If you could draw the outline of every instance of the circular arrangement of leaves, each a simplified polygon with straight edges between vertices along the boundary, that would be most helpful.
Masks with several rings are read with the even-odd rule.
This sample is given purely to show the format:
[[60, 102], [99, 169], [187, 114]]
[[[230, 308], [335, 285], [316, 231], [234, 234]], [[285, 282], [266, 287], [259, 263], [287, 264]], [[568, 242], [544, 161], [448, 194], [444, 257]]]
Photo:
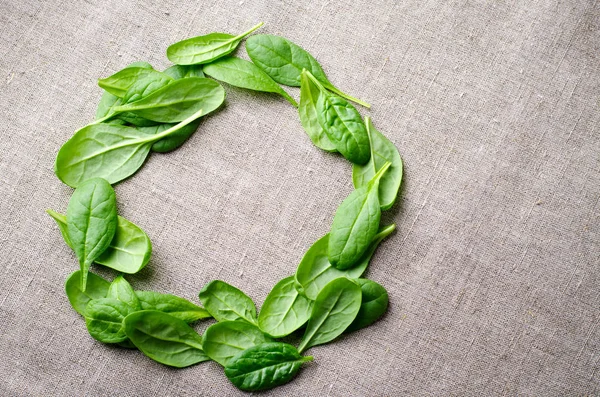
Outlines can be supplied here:
[[[260, 27], [262, 23], [239, 35], [213, 33], [177, 42], [167, 49], [167, 57], [174, 65], [161, 72], [145, 62], [137, 62], [98, 82], [104, 90], [94, 121], [76, 132], [61, 148], [56, 159], [55, 172], [60, 180], [75, 189], [64, 215], [51, 210], [46, 211], [55, 220], [64, 239], [77, 256], [81, 268], [69, 276], [64, 287], [72, 308], [84, 317], [89, 334], [98, 341], [138, 349], [147, 356], [167, 366], [185, 367], [212, 359], [224, 367], [226, 375], [235, 386], [246, 391], [264, 390], [286, 383], [294, 377], [303, 363], [313, 358], [301, 354], [311, 347], [330, 342], [342, 334], [366, 327], [382, 316], [388, 305], [388, 293], [379, 283], [361, 277], [380, 242], [395, 230], [395, 225], [380, 226], [381, 212], [391, 208], [397, 197], [402, 177], [402, 162], [396, 147], [351, 105], [350, 100], [369, 108], [366, 103], [341, 91], [328, 80], [320, 65], [308, 52], [285, 38], [272, 35], [252, 35], [246, 41], [246, 49], [251, 61], [229, 56], [248, 35]], [[301, 124], [314, 145], [327, 152], [338, 152], [353, 164], [352, 178], [355, 189], [338, 207], [329, 233], [317, 240], [304, 255], [295, 274], [278, 282], [268, 295], [259, 313], [251, 299], [236, 287], [219, 280], [208, 283], [198, 294], [202, 307], [180, 297], [149, 291], [135, 291], [122, 275], [138, 272], [148, 263], [152, 249], [150, 239], [140, 227], [117, 214], [116, 197], [112, 185], [134, 174], [143, 164], [150, 152], [168, 152], [182, 145], [196, 131], [201, 117], [219, 108], [225, 98], [225, 91], [218, 81], [252, 90], [277, 93], [298, 108]], [[111, 283], [88, 270], [93, 262], [121, 272]], [[188, 324], [210, 317], [217, 321], [201, 336]], [[303, 330], [304, 334], [298, 347], [275, 340]], [[279, 84], [300, 87], [299, 105]]]

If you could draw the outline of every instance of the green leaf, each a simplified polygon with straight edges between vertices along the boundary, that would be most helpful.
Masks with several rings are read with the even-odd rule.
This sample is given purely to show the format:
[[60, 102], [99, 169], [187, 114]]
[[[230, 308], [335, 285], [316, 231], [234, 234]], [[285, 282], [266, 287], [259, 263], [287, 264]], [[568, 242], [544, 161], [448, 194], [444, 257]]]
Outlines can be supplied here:
[[297, 373], [304, 362], [312, 361], [314, 357], [308, 356], [302, 356], [294, 346], [279, 342], [272, 342], [270, 343], [264, 343], [247, 349], [234, 358], [225, 368], [225, 373], [229, 380], [238, 388], [245, 391], [256, 391], [269, 389], [286, 383], [292, 380]]
[[357, 279], [356, 282], [360, 285], [362, 293], [362, 299], [360, 309], [355, 319], [345, 332], [352, 332], [370, 325], [376, 321], [386, 312], [388, 305], [388, 294], [384, 287], [373, 281], [365, 279]]
[[187, 77], [205, 77], [205, 76], [200, 65], [188, 65], [190, 66], [182, 65], [173, 65], [162, 72], [168, 75], [174, 79], [179, 79]]
[[228, 320], [232, 321], [239, 320], [244, 320], [254, 325], [257, 325], [256, 307], [253, 302], [248, 296], [238, 289], [220, 280], [214, 280], [206, 285], [199, 293], [199, 299], [208, 312], [218, 321], [223, 321]]
[[[154, 152], [165, 153], [176, 149], [182, 145], [198, 128], [199, 124], [201, 123], [201, 119], [197, 119], [191, 123], [179, 129], [168, 136], [154, 143], [150, 149]], [[172, 128], [176, 124], [160, 124], [160, 125], [149, 127], [138, 127], [138, 129], [149, 135], [161, 133], [167, 129]]]
[[[152, 250], [151, 242], [149, 238], [141, 228], [121, 216], [117, 216], [117, 227], [113, 238], [109, 246], [94, 262], [124, 273], [135, 273], [142, 269], [149, 261]], [[68, 240], [66, 216], [51, 210], [45, 211], [55, 220], [67, 245], [71, 247], [70, 241]]]
[[359, 277], [365, 272], [370, 260], [381, 241], [395, 230], [395, 225], [393, 224], [382, 228], [374, 238], [369, 248], [357, 265], [349, 269], [343, 270], [338, 270], [329, 263], [327, 251], [329, 242], [329, 234], [327, 234], [312, 245], [301, 260], [295, 275], [296, 289], [311, 300], [315, 300], [320, 291], [330, 282], [335, 279], [341, 277], [345, 277], [355, 279]]
[[167, 52], [168, 59], [175, 64], [182, 65], [192, 65], [203, 64], [211, 62], [234, 51], [237, 47], [242, 39], [263, 25], [261, 22], [246, 32], [236, 36], [224, 33], [212, 33], [207, 35], [190, 38], [176, 43], [168, 47]]
[[76, 187], [85, 180], [96, 177], [101, 177], [112, 183], [118, 182], [128, 177], [137, 171], [145, 160], [153, 143], [169, 136], [204, 114], [204, 110], [200, 109], [198, 112], [174, 126], [155, 135], [151, 135], [142, 130], [130, 127], [101, 123], [87, 126], [81, 129], [68, 141], [61, 148], [58, 154], [55, 165], [55, 172], [58, 178], [69, 186]]
[[84, 314], [88, 331], [93, 338], [101, 342], [108, 343], [117, 343], [125, 341], [127, 338], [123, 325], [123, 319], [135, 310], [125, 303], [113, 298], [92, 299], [87, 306]]
[[368, 249], [378, 231], [381, 213], [378, 195], [378, 188], [379, 180], [389, 167], [390, 163], [387, 164], [375, 175], [368, 185], [355, 190], [342, 202], [336, 211], [332, 225], [329, 239], [328, 256], [330, 263], [338, 269], [342, 270], [350, 268], [356, 265]]
[[99, 103], [95, 116], [96, 119], [101, 119], [105, 117], [114, 111], [114, 108], [122, 104], [122, 99], [114, 95], [109, 92], [105, 91], [102, 96]]
[[351, 280], [343, 277], [334, 280], [327, 284], [319, 294], [315, 300], [309, 321], [303, 338], [299, 347], [299, 351], [302, 352], [311, 347], [329, 342], [342, 334], [347, 327], [351, 324], [356, 317], [361, 305], [361, 289], [359, 285]]
[[321, 67], [314, 57], [297, 45], [282, 37], [273, 35], [255, 35], [246, 40], [246, 49], [249, 56], [255, 64], [261, 68], [274, 79], [278, 83], [290, 86], [301, 86], [301, 74], [304, 68], [313, 75], [329, 90], [349, 100], [369, 108], [369, 104], [365, 102], [346, 94], [335, 87], [327, 78]]
[[68, 277], [65, 283], [65, 291], [69, 301], [74, 310], [83, 316], [85, 316], [85, 311], [88, 304], [91, 300], [96, 299], [104, 298], [107, 296], [110, 285], [108, 281], [93, 273], [89, 272], [87, 280], [87, 287], [84, 292], [81, 288], [81, 271], [77, 270]]
[[113, 281], [110, 285], [107, 296], [108, 298], [112, 298], [120, 301], [128, 305], [135, 310], [140, 310], [142, 309], [138, 298], [130, 284], [122, 275], [118, 275]]
[[211, 316], [206, 310], [198, 306], [183, 298], [168, 294], [163, 294], [151, 291], [135, 291], [141, 305], [142, 310], [151, 310], [163, 312], [186, 322], [187, 323], [191, 323], [201, 319], [210, 318]]
[[130, 87], [140, 78], [149, 74], [158, 72], [151, 68], [141, 67], [131, 67], [129, 66], [106, 78], [98, 80], [98, 85], [106, 91], [117, 97], [122, 98]]
[[158, 71], [153, 71], [137, 78], [124, 94], [122, 98], [122, 103], [125, 104], [134, 102], [149, 95], [153, 92], [164, 87], [174, 81], [176, 81], [168, 75]]
[[123, 322], [126, 335], [137, 348], [150, 358], [165, 365], [181, 368], [196, 364], [200, 362], [210, 360], [202, 350], [202, 338], [184, 321], [162, 312], [151, 311], [138, 311], [127, 316]]
[[363, 164], [369, 161], [370, 155], [370, 146], [367, 130], [358, 111], [346, 100], [336, 95], [327, 92], [323, 86], [316, 80], [314, 76], [307, 71], [302, 72], [319, 88], [320, 92], [317, 98], [316, 107], [317, 120], [331, 142], [344, 157], [353, 163], [359, 164]]
[[301, 124], [314, 145], [328, 152], [338, 152], [335, 146], [330, 140], [318, 121], [316, 106], [321, 92], [318, 86], [310, 79], [305, 72], [301, 76], [300, 103], [298, 108]]
[[251, 62], [235, 57], [224, 57], [203, 67], [204, 73], [216, 79], [237, 87], [245, 88], [256, 91], [267, 92], [280, 94], [294, 106], [298, 106], [295, 100], [262, 70]]
[[105, 179], [95, 178], [86, 181], [75, 190], [69, 202], [67, 209], [67, 226], [68, 238], [79, 261], [81, 273], [81, 289], [85, 292], [87, 275], [90, 266], [108, 247], [114, 236], [117, 224], [116, 196], [111, 186]]
[[258, 317], [258, 323], [259, 327], [262, 331], [275, 338], [280, 338], [290, 334], [304, 325], [310, 316], [311, 304], [309, 300], [299, 294], [294, 285], [295, 282], [294, 275], [283, 279], [275, 285], [267, 297], [262, 307]]
[[203, 339], [202, 347], [205, 352], [210, 358], [223, 366], [227, 366], [232, 360], [237, 355], [249, 348], [265, 342], [273, 342], [271, 339], [255, 326], [243, 321], [224, 321], [212, 325], [206, 330]]
[[371, 155], [369, 162], [364, 165], [353, 165], [353, 172], [352, 176], [354, 187], [357, 188], [367, 185], [374, 176], [388, 161], [391, 165], [387, 172], [381, 178], [379, 185], [379, 199], [382, 210], [386, 210], [392, 207], [397, 197], [401, 182], [403, 173], [403, 164], [399, 153], [394, 144], [390, 141], [374, 127], [370, 118], [365, 116], [365, 124], [369, 135]]

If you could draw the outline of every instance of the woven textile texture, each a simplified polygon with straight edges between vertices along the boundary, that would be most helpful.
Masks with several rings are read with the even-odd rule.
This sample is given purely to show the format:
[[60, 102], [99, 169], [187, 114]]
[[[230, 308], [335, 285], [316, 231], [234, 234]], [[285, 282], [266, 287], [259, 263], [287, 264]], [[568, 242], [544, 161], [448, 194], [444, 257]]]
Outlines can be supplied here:
[[[373, 0], [367, 1], [201, 1], [0, 0], [0, 335], [0, 396], [245, 396], [229, 383], [218, 364], [211, 362], [179, 370], [160, 365], [138, 352], [99, 344], [88, 335], [83, 319], [71, 308], [64, 292], [64, 281], [79, 265], [45, 208], [65, 212], [72, 190], [57, 179], [52, 171], [57, 150], [79, 128], [92, 120], [101, 92], [96, 82], [134, 61], [145, 60], [160, 70], [170, 66], [164, 50], [178, 40], [215, 31], [239, 33], [264, 20], [260, 33], [281, 34], [307, 49], [319, 60], [331, 81], [344, 91], [370, 102], [373, 109], [359, 108], [399, 149], [406, 167], [399, 202], [383, 216], [383, 223], [396, 223], [399, 229], [378, 248], [366, 275], [389, 290], [390, 308], [382, 321], [307, 352], [315, 357], [291, 383], [260, 395], [269, 396], [573, 396], [600, 395], [600, 133], [600, 7], [596, 1]], [[136, 289], [176, 294], [196, 302], [199, 290], [210, 280], [221, 279], [241, 288], [260, 305], [276, 282], [293, 273], [307, 248], [328, 231], [337, 206], [352, 190], [350, 163], [313, 146], [301, 127], [296, 110], [280, 97], [226, 86], [226, 105], [202, 122], [197, 133], [181, 148], [169, 154], [154, 153], [136, 175], [115, 186], [120, 214], [141, 226], [153, 240], [154, 252], [147, 268], [127, 278]], [[95, 265], [92, 270], [112, 280], [116, 273]], [[195, 327], [201, 333], [210, 322], [201, 322]], [[247, 58], [243, 45], [236, 54]], [[287, 89], [298, 99], [298, 88]]]

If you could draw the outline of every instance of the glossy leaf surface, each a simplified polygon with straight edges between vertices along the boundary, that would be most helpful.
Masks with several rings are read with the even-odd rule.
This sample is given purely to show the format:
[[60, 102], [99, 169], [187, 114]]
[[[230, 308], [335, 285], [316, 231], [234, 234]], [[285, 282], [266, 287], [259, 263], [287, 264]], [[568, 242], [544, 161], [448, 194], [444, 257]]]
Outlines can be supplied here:
[[278, 338], [286, 336], [298, 329], [307, 322], [311, 311], [311, 303], [307, 298], [299, 294], [294, 285], [295, 281], [294, 276], [283, 279], [275, 285], [267, 297], [262, 307], [258, 317], [258, 323], [261, 330], [274, 338]]
[[121, 274], [114, 279], [110, 285], [107, 296], [108, 298], [112, 298], [120, 301], [128, 305], [135, 310], [141, 310], [140, 302], [138, 298], [130, 284]]
[[319, 123], [317, 115], [317, 103], [321, 92], [318, 86], [310, 79], [306, 73], [302, 73], [301, 78], [300, 101], [298, 109], [301, 123], [305, 131], [315, 146], [329, 152], [336, 152], [337, 150], [335, 146], [328, 137], [323, 128]]
[[204, 318], [210, 318], [211, 316], [206, 310], [183, 298], [168, 294], [164, 294], [151, 291], [136, 291], [142, 310], [151, 310], [163, 312], [186, 322], [187, 323], [191, 323]]
[[220, 280], [214, 280], [206, 285], [199, 293], [199, 299], [208, 312], [218, 321], [231, 320], [229, 321], [243, 320], [257, 326], [256, 307], [251, 299], [241, 291], [235, 287]]
[[212, 325], [206, 330], [203, 339], [203, 349], [210, 358], [223, 366], [227, 366], [235, 356], [247, 349], [259, 344], [273, 341], [255, 326], [243, 321], [224, 321]]
[[106, 298], [110, 286], [110, 282], [95, 274], [90, 272], [88, 274], [86, 291], [81, 290], [81, 271], [77, 270], [68, 277], [65, 283], [65, 291], [69, 301], [74, 310], [83, 316], [85, 316], [85, 311], [88, 304], [91, 300], [95, 299]]
[[355, 319], [345, 332], [350, 332], [369, 326], [380, 318], [386, 312], [388, 305], [388, 294], [384, 287], [374, 281], [366, 279], [357, 279], [356, 282], [361, 286], [362, 296], [361, 305], [358, 313]]
[[88, 304], [85, 311], [85, 318], [88, 331], [93, 338], [101, 342], [108, 343], [116, 343], [125, 341], [127, 338], [123, 325], [123, 319], [135, 310], [125, 303], [113, 298], [92, 299]]

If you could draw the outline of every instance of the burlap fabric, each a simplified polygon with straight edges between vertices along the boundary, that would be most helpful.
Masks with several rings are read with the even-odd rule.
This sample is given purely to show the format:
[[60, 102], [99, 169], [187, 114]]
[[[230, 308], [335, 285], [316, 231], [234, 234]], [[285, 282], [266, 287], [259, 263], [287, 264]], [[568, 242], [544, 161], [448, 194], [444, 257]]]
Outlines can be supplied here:
[[[294, 381], [261, 396], [559, 396], [598, 395], [600, 362], [599, 258], [600, 252], [600, 107], [600, 10], [596, 1], [357, 1], [351, 2], [229, 1], [64, 1], [0, 0], [0, 129], [0, 396], [244, 396], [228, 382], [218, 364], [207, 363], [181, 370], [167, 368], [137, 353], [95, 342], [86, 331], [83, 319], [71, 309], [62, 288], [67, 275], [77, 268], [77, 261], [44, 209], [64, 211], [72, 191], [54, 176], [53, 165], [58, 148], [79, 128], [92, 119], [101, 91], [95, 82], [134, 61], [147, 60], [159, 70], [169, 65], [164, 52], [173, 41], [214, 31], [241, 33], [261, 20], [267, 23], [260, 32], [284, 35], [307, 49], [321, 62], [332, 83], [372, 104], [372, 110], [361, 109], [398, 146], [405, 162], [405, 176], [398, 204], [383, 217], [399, 229], [379, 247], [367, 275], [386, 287], [390, 295], [390, 311], [375, 325], [308, 352], [316, 357]], [[306, 249], [328, 230], [336, 207], [351, 190], [351, 166], [344, 158], [315, 149], [301, 128], [296, 110], [280, 97], [227, 87], [227, 105], [201, 123], [199, 131], [180, 149], [170, 154], [152, 154], [138, 174], [116, 186], [120, 214], [140, 225], [152, 238], [154, 250], [150, 264], [139, 274], [128, 277], [134, 287], [176, 294], [197, 302], [197, 293], [209, 280], [222, 279], [246, 291], [260, 305], [275, 282], [293, 273]], [[112, 279], [115, 274], [96, 266], [92, 270]]]

